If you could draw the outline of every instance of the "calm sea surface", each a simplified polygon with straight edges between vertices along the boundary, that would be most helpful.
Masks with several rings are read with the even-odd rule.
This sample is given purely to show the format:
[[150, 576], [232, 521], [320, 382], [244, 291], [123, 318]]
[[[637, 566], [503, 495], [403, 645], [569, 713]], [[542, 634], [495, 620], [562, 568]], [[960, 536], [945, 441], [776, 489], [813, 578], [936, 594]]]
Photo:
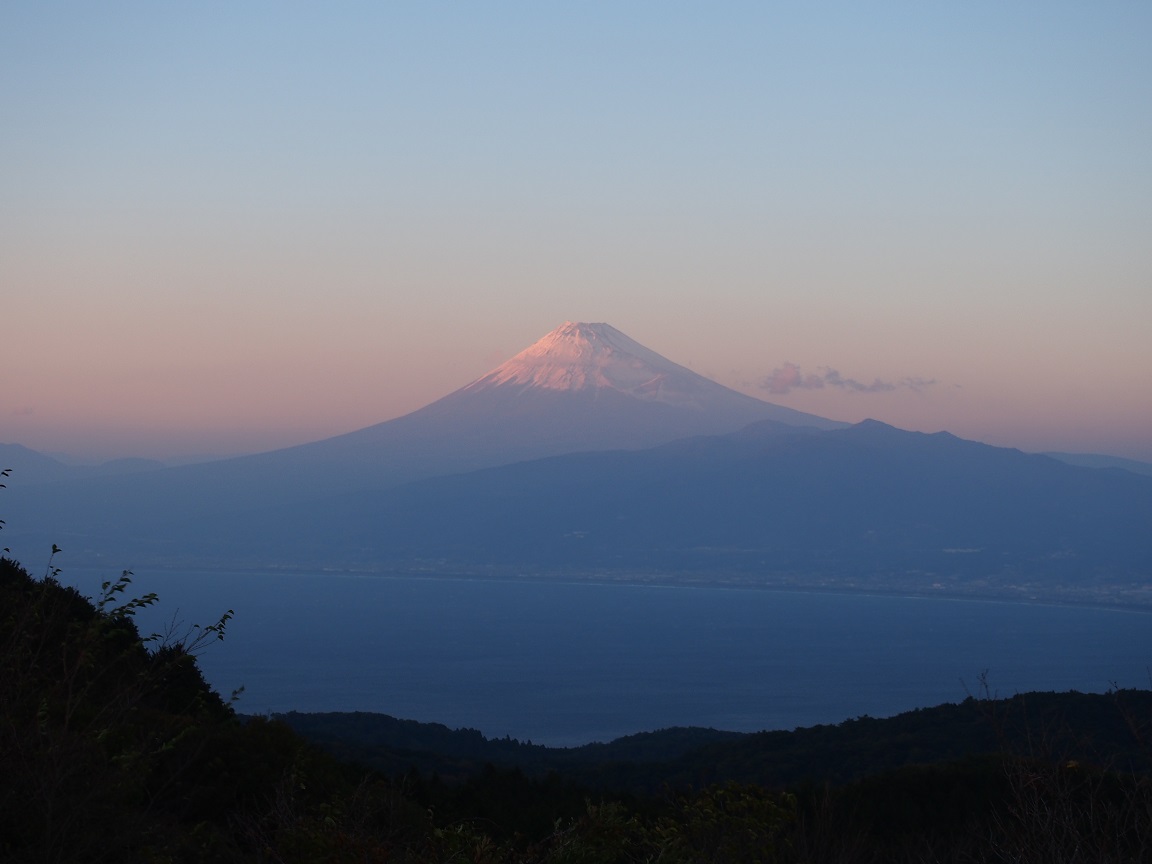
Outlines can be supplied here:
[[[210, 647], [200, 659], [208, 679], [224, 696], [243, 685], [238, 709], [248, 713], [289, 711], [372, 711], [553, 745], [572, 745], [671, 726], [692, 725], [750, 732], [836, 722], [861, 715], [887, 716], [907, 709], [963, 700], [985, 669], [993, 690], [1003, 696], [1026, 690], [1104, 691], [1110, 686], [1149, 687], [1152, 664], [1152, 613], [970, 601], [725, 589], [330, 575], [162, 572], [135, 575], [132, 592], [160, 594], [159, 611], [140, 616], [143, 631], [161, 630], [174, 618], [185, 623], [211, 624], [226, 608], [236, 610], [225, 640]], [[116, 572], [65, 571], [60, 578], [91, 596]]]

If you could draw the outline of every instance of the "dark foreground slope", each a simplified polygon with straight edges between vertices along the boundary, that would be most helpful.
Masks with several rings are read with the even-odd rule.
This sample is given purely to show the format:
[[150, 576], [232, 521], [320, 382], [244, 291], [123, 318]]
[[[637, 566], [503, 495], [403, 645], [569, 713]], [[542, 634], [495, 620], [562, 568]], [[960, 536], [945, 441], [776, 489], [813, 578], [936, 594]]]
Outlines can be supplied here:
[[96, 604], [51, 578], [35, 579], [10, 559], [0, 558], [0, 860], [11, 862], [170, 861], [244, 860], [245, 833], [258, 832], [286, 772], [296, 763], [308, 764], [307, 749], [285, 729], [262, 721], [241, 724], [230, 707], [204, 682], [193, 655], [223, 633], [220, 622], [163, 640], [142, 639], [133, 622], [134, 611], [155, 601], [155, 597], [131, 598], [126, 580], [108, 585]]
[[[516, 864], [574, 862], [882, 862], [917, 861], [1144, 862], [1152, 852], [1152, 796], [1147, 769], [1148, 694], [1115, 694], [1109, 716], [1129, 724], [1127, 744], [1114, 746], [1115, 722], [1094, 714], [1106, 702], [1051, 696], [1059, 711], [1039, 710], [1034, 735], [1018, 736], [995, 718], [1000, 705], [937, 722], [937, 711], [765, 738], [683, 730], [635, 737], [587, 751], [586, 766], [566, 765], [539, 777], [477, 761], [465, 766], [440, 728], [422, 739], [447, 748], [442, 762], [456, 766], [451, 777], [411, 769], [393, 776], [337, 763], [304, 743], [284, 724], [263, 718], [242, 719], [202, 680], [194, 653], [222, 634], [222, 622], [167, 639], [140, 638], [132, 614], [155, 597], [131, 598], [126, 580], [109, 585], [95, 604], [48, 577], [36, 580], [14, 562], [0, 558], [0, 860], [7, 862], [468, 862]], [[1065, 719], [1077, 749], [1031, 748], [1019, 754], [964, 749], [987, 732], [955, 734], [989, 715], [1009, 746], [1022, 741], [1060, 742]], [[658, 795], [637, 792], [636, 772], [616, 773], [622, 759], [643, 760], [653, 779], [676, 784]], [[756, 753], [776, 767], [755, 782], [713, 782], [758, 770]], [[784, 764], [802, 765], [789, 776], [831, 779], [829, 786], [786, 783]]]

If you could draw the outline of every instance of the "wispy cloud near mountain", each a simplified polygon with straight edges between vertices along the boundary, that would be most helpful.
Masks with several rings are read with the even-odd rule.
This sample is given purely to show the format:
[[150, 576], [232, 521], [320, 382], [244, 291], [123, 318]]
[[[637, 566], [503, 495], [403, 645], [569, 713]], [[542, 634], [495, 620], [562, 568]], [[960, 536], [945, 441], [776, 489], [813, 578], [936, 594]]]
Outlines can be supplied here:
[[818, 367], [817, 373], [805, 373], [798, 364], [787, 362], [761, 378], [757, 383], [758, 387], [776, 395], [784, 394], [797, 389], [815, 390], [830, 387], [860, 393], [873, 393], [894, 391], [900, 389], [921, 390], [936, 384], [936, 380], [919, 377], [905, 377], [895, 381], [888, 381], [877, 378], [870, 383], [865, 383], [856, 379], [843, 376], [838, 370], [827, 367]]

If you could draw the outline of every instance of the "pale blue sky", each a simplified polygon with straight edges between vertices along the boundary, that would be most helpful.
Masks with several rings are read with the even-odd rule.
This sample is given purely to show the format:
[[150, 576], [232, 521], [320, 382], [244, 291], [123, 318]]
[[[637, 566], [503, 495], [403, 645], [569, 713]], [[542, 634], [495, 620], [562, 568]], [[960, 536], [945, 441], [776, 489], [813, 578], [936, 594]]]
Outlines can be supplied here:
[[[0, 15], [0, 279], [5, 337], [0, 369], [0, 440], [87, 457], [245, 452], [301, 442], [395, 417], [465, 384], [565, 320], [606, 321], [674, 360], [763, 398], [848, 421], [867, 417], [1029, 449], [1091, 450], [1152, 459], [1152, 5], [1145, 3], [465, 4], [107, 3], [5, 4]], [[936, 382], [867, 393], [836, 385], [769, 394], [761, 382], [789, 362], [825, 380]]]

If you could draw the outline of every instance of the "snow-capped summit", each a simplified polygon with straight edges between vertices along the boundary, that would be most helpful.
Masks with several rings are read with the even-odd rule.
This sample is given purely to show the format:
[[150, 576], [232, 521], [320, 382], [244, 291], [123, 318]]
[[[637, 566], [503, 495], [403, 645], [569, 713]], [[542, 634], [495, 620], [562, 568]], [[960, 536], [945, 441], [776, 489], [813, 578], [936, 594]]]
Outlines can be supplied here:
[[686, 406], [705, 407], [709, 395], [725, 388], [643, 346], [609, 324], [566, 322], [461, 391], [470, 392], [494, 388], [524, 388], [574, 392], [604, 389], [617, 391], [640, 400]]

